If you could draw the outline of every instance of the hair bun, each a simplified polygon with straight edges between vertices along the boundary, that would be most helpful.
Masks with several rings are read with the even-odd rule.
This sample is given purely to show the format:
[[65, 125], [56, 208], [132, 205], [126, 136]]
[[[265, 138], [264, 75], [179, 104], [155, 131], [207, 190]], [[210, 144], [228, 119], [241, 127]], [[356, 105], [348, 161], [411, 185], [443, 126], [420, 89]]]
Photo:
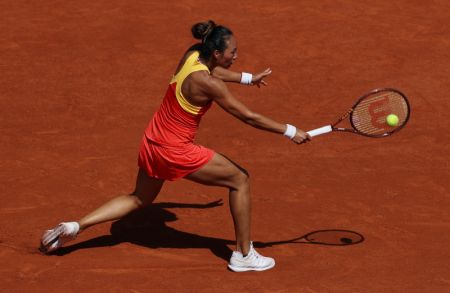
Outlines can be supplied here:
[[195, 39], [204, 40], [213, 30], [216, 26], [215, 22], [211, 20], [210, 20], [206, 22], [198, 23], [194, 24], [191, 29], [192, 34]]

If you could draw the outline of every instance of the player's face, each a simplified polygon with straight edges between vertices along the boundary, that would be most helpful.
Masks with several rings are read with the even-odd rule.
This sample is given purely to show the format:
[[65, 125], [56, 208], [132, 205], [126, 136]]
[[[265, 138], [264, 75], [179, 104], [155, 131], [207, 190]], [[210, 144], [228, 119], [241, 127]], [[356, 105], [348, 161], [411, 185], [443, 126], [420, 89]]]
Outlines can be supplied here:
[[231, 35], [230, 38], [227, 43], [228, 43], [228, 45], [224, 52], [218, 53], [217, 57], [217, 61], [218, 65], [225, 68], [229, 68], [235, 61], [237, 58], [237, 46], [235, 38]]

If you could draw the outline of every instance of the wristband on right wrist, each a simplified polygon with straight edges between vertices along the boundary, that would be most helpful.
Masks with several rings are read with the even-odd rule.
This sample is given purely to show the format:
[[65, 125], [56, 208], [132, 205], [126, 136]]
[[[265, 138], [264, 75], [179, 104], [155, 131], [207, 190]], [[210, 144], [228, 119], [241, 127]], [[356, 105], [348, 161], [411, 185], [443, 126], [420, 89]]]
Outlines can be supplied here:
[[297, 130], [295, 126], [288, 124], [286, 124], [286, 129], [283, 135], [291, 139], [293, 139], [295, 136], [297, 132]]

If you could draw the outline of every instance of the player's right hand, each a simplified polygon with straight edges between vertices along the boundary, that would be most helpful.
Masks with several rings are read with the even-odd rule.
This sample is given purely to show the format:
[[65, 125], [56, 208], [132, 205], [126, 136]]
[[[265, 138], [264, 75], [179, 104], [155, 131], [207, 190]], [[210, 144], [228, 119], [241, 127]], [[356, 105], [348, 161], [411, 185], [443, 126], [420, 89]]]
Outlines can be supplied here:
[[306, 143], [307, 142], [311, 140], [311, 136], [307, 133], [299, 129], [297, 129], [297, 133], [296, 134], [292, 140], [294, 142], [298, 144]]

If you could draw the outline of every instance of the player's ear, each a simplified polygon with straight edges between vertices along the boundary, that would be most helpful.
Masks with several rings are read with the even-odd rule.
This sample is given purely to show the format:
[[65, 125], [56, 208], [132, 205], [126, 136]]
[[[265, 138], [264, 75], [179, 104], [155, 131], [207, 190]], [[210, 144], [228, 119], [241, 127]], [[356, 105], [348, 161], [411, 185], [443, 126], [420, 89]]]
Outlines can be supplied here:
[[223, 55], [223, 53], [218, 50], [214, 50], [213, 55], [215, 60], [219, 60]]

